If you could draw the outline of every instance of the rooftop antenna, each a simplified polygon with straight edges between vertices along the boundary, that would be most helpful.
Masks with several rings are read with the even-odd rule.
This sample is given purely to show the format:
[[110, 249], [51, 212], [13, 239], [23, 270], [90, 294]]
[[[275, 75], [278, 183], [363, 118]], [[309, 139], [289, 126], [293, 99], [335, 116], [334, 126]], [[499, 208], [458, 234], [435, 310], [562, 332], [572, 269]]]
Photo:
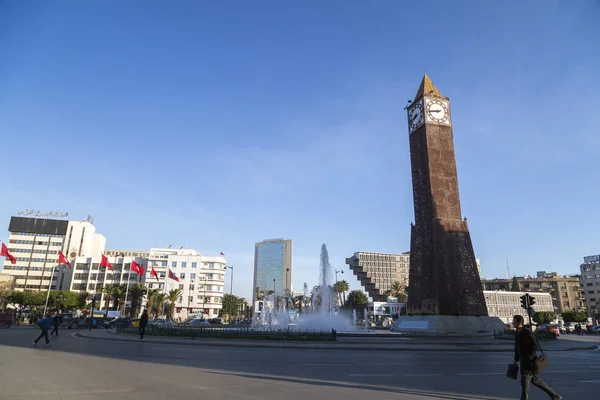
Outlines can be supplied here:
[[506, 258], [506, 263], [508, 278], [509, 279], [511, 278], [510, 273], [508, 258]]

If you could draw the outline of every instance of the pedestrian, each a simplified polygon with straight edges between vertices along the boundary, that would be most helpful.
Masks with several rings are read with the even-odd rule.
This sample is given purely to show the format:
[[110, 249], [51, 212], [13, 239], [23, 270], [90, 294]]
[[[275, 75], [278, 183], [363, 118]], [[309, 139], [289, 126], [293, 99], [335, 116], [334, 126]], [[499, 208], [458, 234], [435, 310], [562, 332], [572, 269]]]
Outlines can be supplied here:
[[524, 317], [516, 314], [513, 318], [513, 324], [517, 329], [515, 337], [515, 349], [514, 364], [520, 363], [521, 375], [521, 400], [527, 400], [530, 382], [535, 386], [539, 388], [549, 395], [552, 400], [562, 400], [562, 396], [553, 391], [548, 385], [539, 378], [536, 369], [535, 364], [537, 357], [537, 350], [540, 350], [537, 340], [530, 328], [524, 326]]
[[53, 329], [50, 334], [50, 336], [53, 336], [55, 332], [56, 334], [57, 338], [59, 334], [58, 333], [59, 327], [62, 322], [62, 318], [58, 312], [52, 317], [52, 321]]
[[145, 332], [146, 327], [148, 323], [148, 314], [147, 310], [144, 310], [142, 315], [139, 321], [139, 329], [140, 339], [143, 339]]
[[48, 328], [49, 330], [52, 324], [52, 320], [51, 318], [48, 314], [45, 318], [39, 320], [37, 323], [41, 330], [41, 332], [39, 336], [33, 343], [34, 346], [37, 346], [37, 342], [43, 337], [45, 338], [46, 346], [46, 347], [50, 346], [50, 343], [48, 335]]

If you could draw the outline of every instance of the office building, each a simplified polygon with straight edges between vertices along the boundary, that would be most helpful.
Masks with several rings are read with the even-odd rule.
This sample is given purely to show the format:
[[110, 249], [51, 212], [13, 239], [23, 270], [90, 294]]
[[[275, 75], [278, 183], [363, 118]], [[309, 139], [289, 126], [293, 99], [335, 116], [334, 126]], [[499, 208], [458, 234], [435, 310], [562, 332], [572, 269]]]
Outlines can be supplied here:
[[[528, 275], [516, 278], [519, 285], [519, 291], [539, 293], [542, 292], [549, 293], [552, 297], [555, 312], [559, 314], [572, 310], [581, 311], [586, 311], [585, 301], [580, 283], [579, 276], [561, 276], [556, 273], [548, 273], [544, 271], [538, 271], [536, 278]], [[513, 279], [496, 279], [488, 280], [482, 279], [482, 285], [484, 290], [499, 291], [511, 291]]]
[[400, 254], [377, 253], [371, 252], [357, 252], [351, 257], [346, 259], [346, 263], [357, 277], [368, 294], [371, 299], [375, 302], [385, 302], [387, 299], [386, 292], [391, 289], [394, 282], [398, 282], [405, 287], [409, 285], [409, 273], [410, 255], [408, 252]]
[[253, 289], [253, 302], [257, 300], [257, 290], [262, 291], [274, 291], [276, 295], [291, 294], [292, 260], [292, 241], [283, 239], [270, 239], [255, 244], [254, 270]]
[[[192, 249], [152, 248], [149, 253], [145, 281], [148, 289], [157, 289], [168, 293], [173, 289], [181, 289], [182, 293], [176, 301], [175, 318], [185, 319], [191, 315], [200, 314], [209, 318], [217, 317], [222, 307], [222, 300], [224, 292], [225, 276], [227, 267], [225, 258], [221, 256], [204, 256]], [[168, 278], [169, 268], [179, 280], [179, 282]], [[158, 279], [151, 275], [152, 267], [157, 272]]]
[[580, 281], [587, 309], [593, 314], [600, 313], [600, 255], [584, 256], [584, 263], [580, 265], [581, 274], [580, 277]]
[[59, 289], [59, 283], [69, 284], [72, 270], [68, 268], [54, 268], [57, 264], [58, 252], [62, 251], [69, 261], [81, 256], [91, 257], [100, 255], [105, 246], [106, 240], [103, 235], [96, 233], [96, 229], [91, 218], [83, 221], [75, 221], [62, 219], [54, 216], [63, 214], [51, 213], [45, 213], [43, 218], [37, 218], [17, 216], [11, 218], [9, 225], [10, 236], [7, 245], [8, 249], [16, 259], [16, 264], [11, 264], [10, 260], [4, 260], [4, 272], [15, 277], [15, 290], [36, 290]]
[[[522, 315], [527, 317], [527, 311], [521, 307], [521, 298], [526, 292], [496, 291], [483, 291], [486, 302], [489, 317], [499, 317], [505, 323], [511, 323], [514, 315]], [[536, 293], [534, 296], [536, 304], [532, 307], [535, 312], [555, 312], [553, 299], [550, 293]]]

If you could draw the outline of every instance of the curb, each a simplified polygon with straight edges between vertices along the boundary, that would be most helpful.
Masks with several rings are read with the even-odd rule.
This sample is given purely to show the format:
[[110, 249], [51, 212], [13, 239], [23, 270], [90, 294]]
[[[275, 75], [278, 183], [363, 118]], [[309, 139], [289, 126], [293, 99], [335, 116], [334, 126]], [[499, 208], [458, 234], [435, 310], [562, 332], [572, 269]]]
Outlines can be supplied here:
[[[311, 350], [348, 351], [386, 351], [409, 352], [513, 352], [514, 348], [498, 349], [464, 347], [450, 348], [445, 347], [435, 348], [415, 348], [407, 347], [395, 348], [360, 346], [349, 346], [345, 345], [335, 346], [316, 345], [308, 346], [299, 346], [291, 344], [284, 344], [280, 342], [276, 342], [272, 344], [266, 344], [256, 343], [250, 344], [215, 342], [211, 343], [205, 342], [204, 343], [194, 342], [191, 338], [189, 343], [158, 340], [146, 341], [145, 343], [156, 344], [164, 344], [173, 345], [215, 347], [282, 349]], [[92, 336], [88, 336], [77, 332], [73, 336], [86, 339], [99, 340], [106, 340], [127, 343], [143, 343], [143, 342], [137, 339], [131, 339], [122, 337], [116, 338], [104, 338]], [[584, 351], [597, 350], [599, 345], [591, 345], [551, 351]]]

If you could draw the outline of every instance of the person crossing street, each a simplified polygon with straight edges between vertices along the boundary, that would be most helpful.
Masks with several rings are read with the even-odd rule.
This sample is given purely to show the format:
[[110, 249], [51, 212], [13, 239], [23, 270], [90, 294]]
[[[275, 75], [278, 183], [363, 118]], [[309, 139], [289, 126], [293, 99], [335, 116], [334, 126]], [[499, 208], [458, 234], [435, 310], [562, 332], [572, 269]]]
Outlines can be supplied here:
[[48, 335], [48, 331], [52, 325], [52, 320], [51, 318], [48, 314], [45, 318], [38, 320], [37, 325], [40, 327], [41, 331], [40, 335], [35, 340], [33, 343], [33, 346], [37, 346], [38, 341], [43, 338], [44, 338], [46, 343], [46, 347], [50, 346], [50, 341]]

